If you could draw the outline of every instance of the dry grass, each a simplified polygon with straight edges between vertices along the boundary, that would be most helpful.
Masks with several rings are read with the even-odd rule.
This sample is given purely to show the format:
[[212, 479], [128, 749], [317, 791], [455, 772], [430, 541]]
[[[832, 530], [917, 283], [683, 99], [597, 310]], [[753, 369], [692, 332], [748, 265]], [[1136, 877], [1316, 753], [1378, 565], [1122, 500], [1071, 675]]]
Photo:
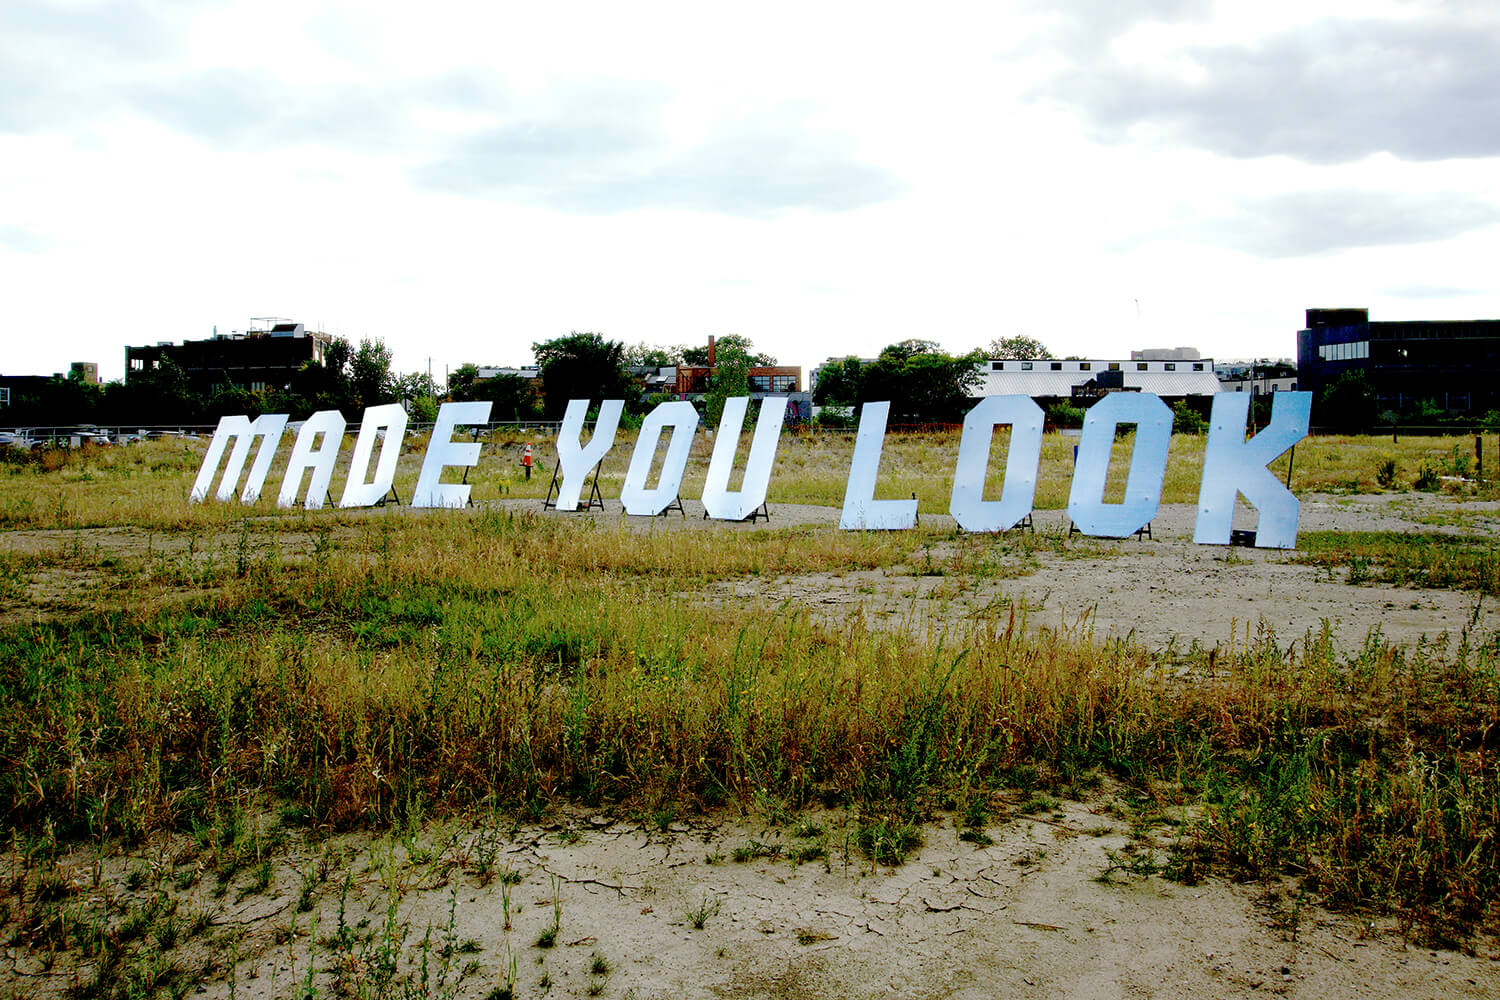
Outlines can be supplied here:
[[[323, 831], [498, 808], [533, 817], [564, 801], [652, 816], [773, 796], [795, 808], [814, 802], [857, 809], [865, 851], [893, 861], [929, 813], [991, 788], [1081, 794], [1109, 775], [1129, 788], [1142, 817], [1167, 806], [1199, 805], [1202, 817], [1171, 850], [1167, 869], [1188, 881], [1217, 870], [1244, 877], [1291, 873], [1336, 904], [1394, 909], [1442, 936], [1499, 924], [1500, 654], [1495, 641], [1465, 634], [1457, 645], [1334, 647], [1327, 635], [1186, 653], [1033, 628], [1007, 615], [918, 636], [815, 626], [793, 608], [708, 607], [703, 584], [738, 577], [910, 565], [932, 530], [871, 535], [824, 530], [646, 532], [503, 512], [291, 512], [252, 521], [239, 506], [183, 502], [197, 462], [180, 443], [81, 457], [56, 469], [10, 471], [0, 494], [8, 528], [96, 523], [149, 526], [162, 545], [124, 557], [66, 545], [39, 557], [6, 556], [3, 578], [11, 600], [35, 570], [88, 566], [105, 580], [79, 616], [0, 627], [0, 804], [15, 838], [129, 843], [161, 829], [216, 828], [267, 805]], [[809, 502], [842, 485], [839, 437], [787, 439], [777, 480], [789, 489], [809, 476]], [[957, 439], [896, 436], [887, 456], [945, 479]], [[1172, 460], [1190, 471], [1193, 440], [1179, 438]], [[1055, 468], [1064, 439], [1048, 439], [1046, 465]], [[57, 503], [24, 507], [23, 488]]]

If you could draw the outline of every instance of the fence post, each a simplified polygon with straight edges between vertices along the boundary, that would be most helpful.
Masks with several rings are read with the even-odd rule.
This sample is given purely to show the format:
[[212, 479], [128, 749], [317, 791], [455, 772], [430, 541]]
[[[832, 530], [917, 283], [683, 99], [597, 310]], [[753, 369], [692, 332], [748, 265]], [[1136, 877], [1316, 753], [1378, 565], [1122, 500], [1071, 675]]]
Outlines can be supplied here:
[[1482, 482], [1484, 477], [1483, 464], [1482, 435], [1476, 433], [1475, 438], [1476, 466], [1476, 480]]

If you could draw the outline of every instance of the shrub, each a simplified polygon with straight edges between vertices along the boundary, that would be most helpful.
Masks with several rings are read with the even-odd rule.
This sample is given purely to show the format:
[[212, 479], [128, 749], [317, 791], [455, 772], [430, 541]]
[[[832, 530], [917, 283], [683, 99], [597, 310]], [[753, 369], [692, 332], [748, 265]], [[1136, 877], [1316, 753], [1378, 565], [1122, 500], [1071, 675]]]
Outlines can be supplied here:
[[1389, 489], [1395, 485], [1397, 467], [1394, 459], [1388, 458], [1383, 460], [1377, 468], [1376, 481], [1382, 488]]
[[1063, 428], [1081, 428], [1085, 417], [1085, 410], [1066, 402], [1059, 402], [1046, 410], [1046, 422], [1054, 427]]
[[1179, 400], [1172, 407], [1174, 420], [1173, 427], [1174, 432], [1194, 434], [1202, 434], [1208, 430], [1208, 421], [1185, 400]]

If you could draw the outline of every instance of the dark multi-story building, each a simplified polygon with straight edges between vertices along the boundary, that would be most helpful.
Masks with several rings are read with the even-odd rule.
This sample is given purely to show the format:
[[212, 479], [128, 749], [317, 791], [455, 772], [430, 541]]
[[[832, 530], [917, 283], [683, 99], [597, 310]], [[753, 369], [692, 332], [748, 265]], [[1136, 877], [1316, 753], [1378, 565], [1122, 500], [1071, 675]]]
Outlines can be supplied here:
[[30, 375], [0, 375], [0, 410], [29, 396], [39, 395], [45, 391], [49, 383], [62, 377], [61, 372], [52, 376]]
[[1427, 400], [1448, 411], [1483, 411], [1500, 408], [1500, 320], [1444, 321], [1370, 321], [1367, 308], [1307, 309], [1306, 328], [1298, 332], [1298, 388], [1316, 393], [1347, 371], [1363, 372], [1383, 408], [1397, 410]]
[[309, 361], [322, 362], [326, 348], [333, 338], [329, 334], [306, 330], [303, 324], [279, 318], [252, 319], [247, 331], [213, 335], [210, 339], [185, 341], [179, 345], [166, 341], [153, 346], [125, 347], [125, 370], [127, 383], [144, 372], [158, 368], [164, 360], [170, 360], [185, 371], [193, 390], [206, 393], [220, 385], [229, 384], [252, 391], [286, 388], [295, 374]]

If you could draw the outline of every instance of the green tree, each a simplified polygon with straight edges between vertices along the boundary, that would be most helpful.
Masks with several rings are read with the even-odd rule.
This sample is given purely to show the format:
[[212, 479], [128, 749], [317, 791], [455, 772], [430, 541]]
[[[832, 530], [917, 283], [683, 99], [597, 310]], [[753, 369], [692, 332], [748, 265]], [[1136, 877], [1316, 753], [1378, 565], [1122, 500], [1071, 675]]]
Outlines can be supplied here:
[[364, 408], [394, 401], [396, 397], [396, 382], [391, 371], [392, 352], [381, 340], [362, 339], [358, 348], [349, 362], [349, 380], [355, 396]]
[[472, 399], [470, 392], [478, 379], [479, 369], [475, 363], [465, 363], [448, 373], [445, 394], [448, 399], [455, 401], [460, 401]]
[[861, 399], [861, 385], [866, 365], [859, 358], [849, 358], [839, 361], [834, 361], [824, 365], [818, 374], [818, 379], [813, 391], [813, 402], [819, 406], [852, 404]]
[[491, 404], [491, 420], [496, 421], [513, 421], [518, 422], [539, 419], [542, 413], [532, 381], [515, 374], [500, 374], [493, 378], [476, 383], [465, 398], [477, 400], [488, 400]]
[[893, 418], [897, 422], [957, 421], [968, 408], [970, 393], [977, 384], [980, 376], [977, 366], [981, 360], [979, 352], [958, 356], [948, 355], [931, 341], [910, 340], [888, 346], [874, 363], [864, 368], [860, 386], [860, 402], [889, 400]]
[[195, 422], [201, 418], [206, 401], [193, 392], [186, 371], [169, 359], [162, 359], [157, 367], [136, 373], [126, 382], [112, 383], [106, 387], [103, 407], [104, 423], [149, 425]]
[[1036, 339], [1025, 335], [1018, 334], [1009, 337], [993, 339], [987, 347], [989, 357], [999, 359], [1042, 360], [1052, 359], [1053, 355], [1043, 343]]
[[725, 346], [716, 345], [716, 366], [710, 378], [709, 387], [703, 402], [705, 424], [711, 428], [717, 428], [726, 399], [737, 396], [749, 395], [748, 371], [753, 365], [753, 359], [738, 343]]
[[[749, 338], [736, 334], [727, 334], [715, 339], [715, 352], [717, 364], [725, 351], [738, 352], [749, 358], [752, 366], [774, 366], [778, 363], [776, 358], [764, 352], [757, 352]], [[681, 350], [682, 364], [701, 367], [708, 365], [708, 350], [706, 345], [701, 347], [688, 347]]]
[[288, 409], [295, 419], [304, 419], [314, 412], [324, 410], [338, 410], [349, 420], [357, 419], [361, 408], [348, 376], [343, 368], [329, 362], [329, 354], [325, 351], [324, 362], [308, 361], [290, 380], [288, 395], [297, 402]]
[[1362, 430], [1374, 426], [1378, 418], [1378, 402], [1374, 390], [1363, 371], [1351, 370], [1343, 373], [1323, 387], [1317, 401], [1314, 424], [1335, 427], [1345, 431]]
[[623, 344], [603, 338], [598, 332], [573, 332], [565, 336], [533, 344], [533, 352], [541, 373], [545, 411], [549, 417], [561, 417], [570, 399], [585, 398], [596, 402], [603, 399], [623, 398], [632, 410], [639, 409], [639, 393], [624, 370]]
[[639, 343], [623, 347], [623, 363], [630, 367], [650, 367], [657, 368], [683, 365], [684, 348], [680, 346], [664, 346]]
[[1173, 431], [1179, 433], [1202, 434], [1208, 430], [1209, 422], [1207, 418], [1186, 399], [1179, 399], [1172, 405], [1173, 417]]

